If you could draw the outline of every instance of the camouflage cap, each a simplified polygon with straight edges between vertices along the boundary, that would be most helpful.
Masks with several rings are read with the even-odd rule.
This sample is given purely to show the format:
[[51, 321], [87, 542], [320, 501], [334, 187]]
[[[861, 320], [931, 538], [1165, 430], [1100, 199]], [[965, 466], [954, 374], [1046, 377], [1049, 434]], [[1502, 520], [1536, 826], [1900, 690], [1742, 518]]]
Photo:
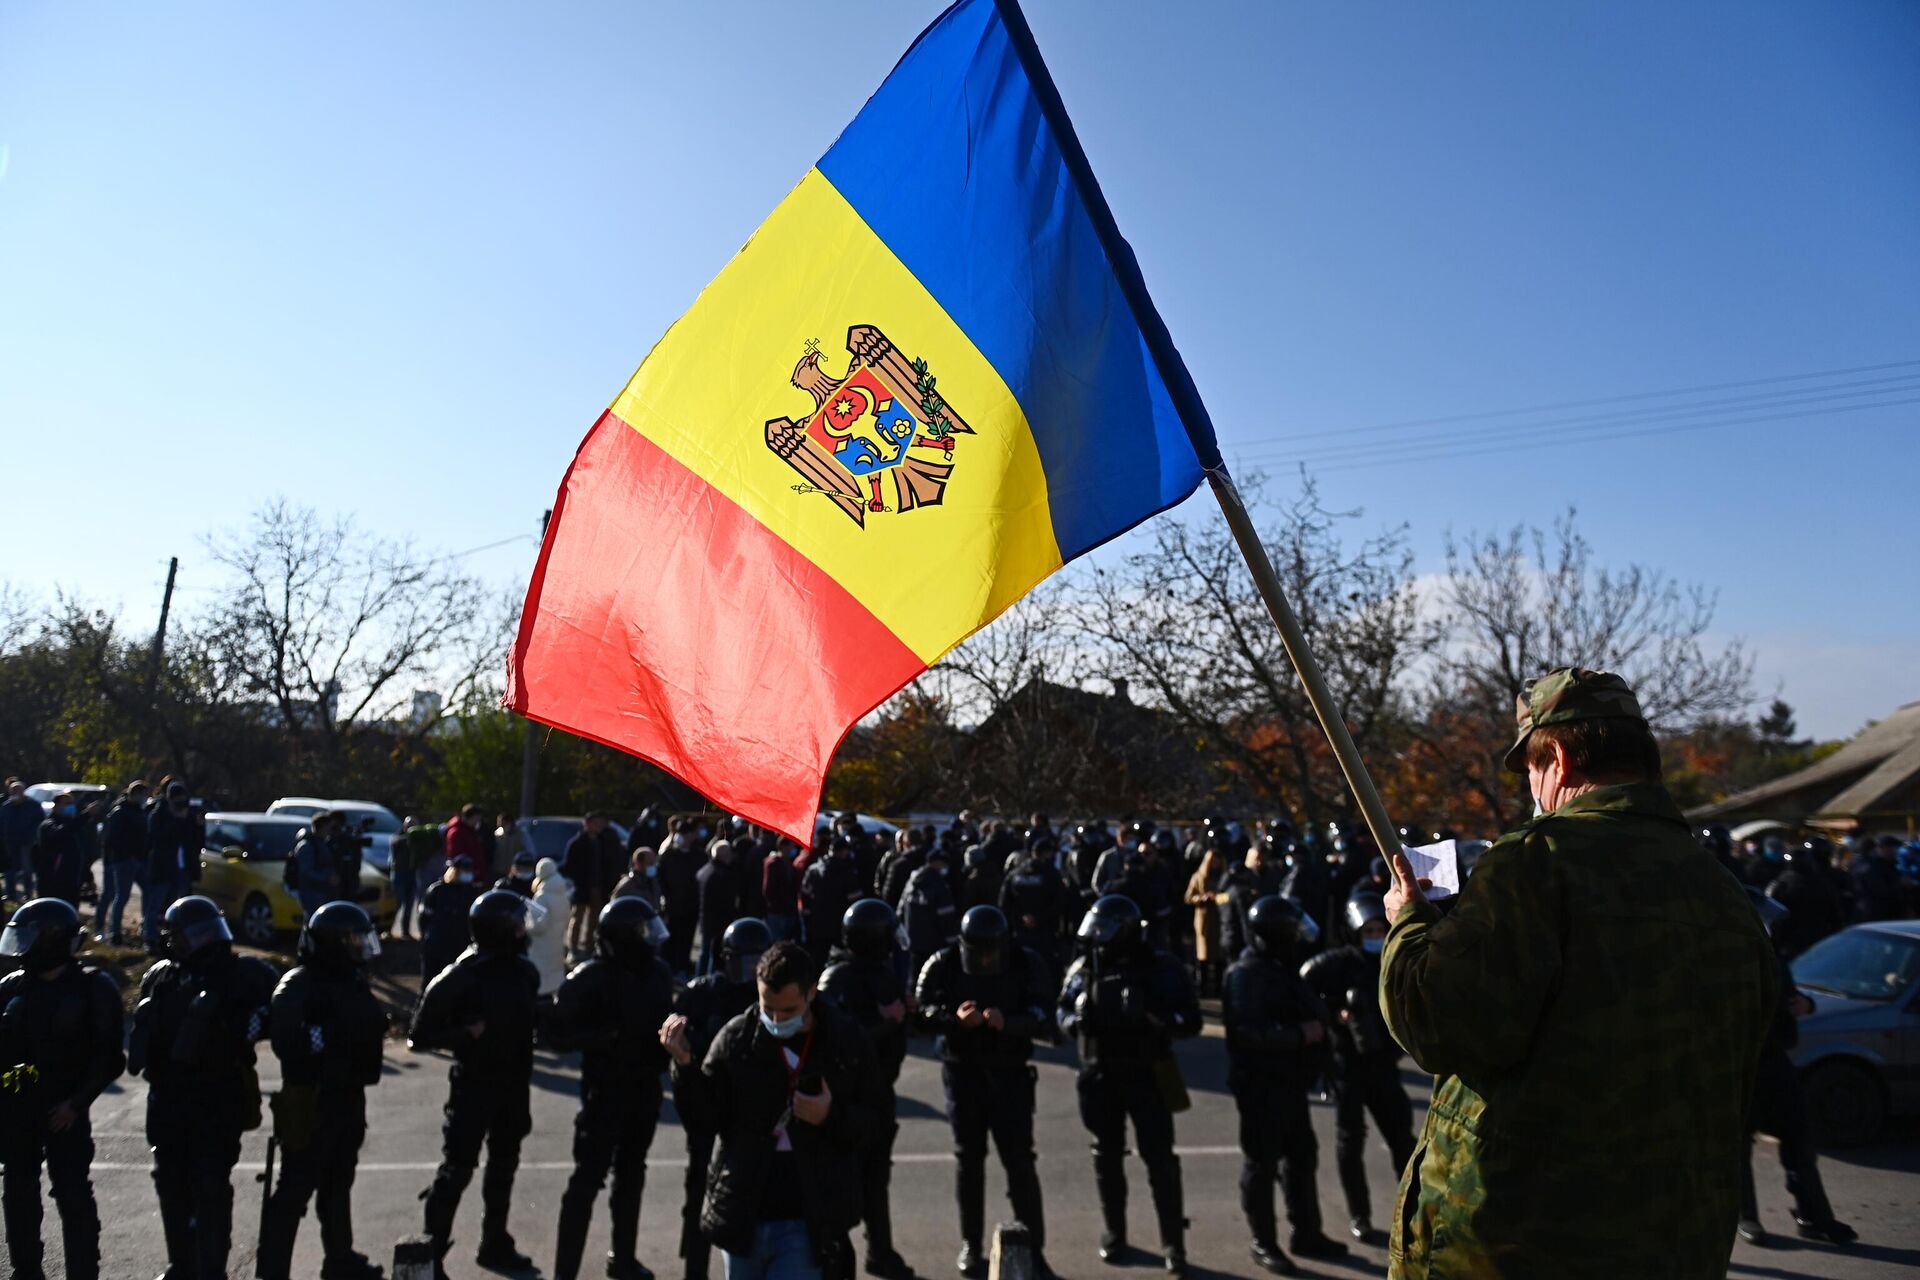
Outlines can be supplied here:
[[1528, 683], [1516, 704], [1517, 739], [1503, 760], [1507, 771], [1526, 773], [1525, 748], [1533, 729], [1551, 725], [1606, 718], [1629, 718], [1645, 723], [1645, 718], [1632, 690], [1619, 675], [1578, 668], [1558, 668]]

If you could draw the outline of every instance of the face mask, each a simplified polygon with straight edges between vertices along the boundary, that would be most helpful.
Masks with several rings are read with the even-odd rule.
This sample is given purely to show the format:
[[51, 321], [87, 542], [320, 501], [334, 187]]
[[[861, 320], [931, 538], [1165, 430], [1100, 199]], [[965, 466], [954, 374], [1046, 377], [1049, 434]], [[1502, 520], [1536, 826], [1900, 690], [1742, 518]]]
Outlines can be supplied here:
[[465, 884], [474, 882], [474, 876], [472, 872], [468, 871], [456, 872], [456, 882]]
[[770, 1035], [782, 1040], [792, 1039], [800, 1033], [805, 1021], [804, 1014], [784, 1021], [775, 1019], [762, 1008], [759, 1014], [763, 1026]]
[[534, 877], [532, 872], [524, 869], [513, 871], [513, 878], [517, 881], [524, 883], [530, 883]]
[[59, 806], [58, 812], [60, 816], [68, 818], [75, 816], [77, 812], [77, 808], [72, 805]]
[[656, 878], [658, 873], [658, 869], [656, 865], [648, 865], [644, 870], [644, 875], [648, 878]]
[[1361, 941], [1362, 948], [1365, 953], [1371, 955], [1377, 955], [1383, 952], [1385, 939], [1367, 938]]

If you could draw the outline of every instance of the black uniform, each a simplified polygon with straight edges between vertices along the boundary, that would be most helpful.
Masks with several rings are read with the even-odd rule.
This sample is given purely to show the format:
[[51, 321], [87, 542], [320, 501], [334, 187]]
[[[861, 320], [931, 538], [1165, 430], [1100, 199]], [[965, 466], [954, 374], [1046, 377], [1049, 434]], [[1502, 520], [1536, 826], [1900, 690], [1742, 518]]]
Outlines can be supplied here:
[[[1755, 1082], [1749, 1128], [1773, 1134], [1779, 1141], [1779, 1157], [1794, 1204], [1794, 1217], [1802, 1235], [1846, 1244], [1855, 1237], [1851, 1228], [1837, 1222], [1820, 1174], [1802, 1084], [1788, 1053], [1798, 1041], [1798, 1023], [1791, 1010], [1796, 997], [1805, 998], [1794, 984], [1791, 973], [1783, 962], [1780, 966], [1781, 1000], [1762, 1050]], [[1749, 1140], [1743, 1163], [1741, 1234], [1757, 1243], [1765, 1240], [1764, 1230], [1760, 1227]]]
[[1125, 1239], [1127, 1184], [1124, 1164], [1127, 1122], [1131, 1120], [1140, 1155], [1146, 1166], [1163, 1244], [1169, 1251], [1183, 1248], [1185, 1219], [1180, 1163], [1174, 1152], [1173, 1113], [1161, 1083], [1174, 1039], [1197, 1035], [1203, 1024], [1196, 994], [1182, 966], [1170, 957], [1153, 953], [1143, 945], [1117, 963], [1095, 954], [1076, 959], [1067, 972], [1057, 1005], [1059, 1031], [1078, 1040], [1081, 1062], [1078, 1087], [1081, 1116], [1092, 1137], [1094, 1174], [1107, 1234], [1122, 1243]]
[[1347, 1020], [1327, 1023], [1332, 1038], [1333, 1084], [1336, 1102], [1336, 1165], [1355, 1232], [1371, 1227], [1371, 1203], [1364, 1162], [1367, 1114], [1371, 1113], [1398, 1172], [1405, 1169], [1414, 1148], [1411, 1105], [1399, 1076], [1400, 1048], [1392, 1038], [1379, 1009], [1379, 957], [1354, 945], [1324, 951], [1307, 961], [1300, 974], [1336, 1019], [1344, 1010]]
[[1315, 1180], [1317, 1148], [1309, 1117], [1307, 1093], [1328, 1062], [1326, 1042], [1310, 1047], [1300, 1024], [1317, 1020], [1324, 1029], [1332, 1027], [1331, 1013], [1294, 966], [1292, 957], [1266, 956], [1249, 947], [1229, 969], [1225, 982], [1223, 1012], [1229, 1060], [1229, 1081], [1240, 1115], [1240, 1142], [1244, 1158], [1241, 1185], [1243, 1207], [1256, 1244], [1274, 1245], [1276, 1230], [1273, 1190], [1276, 1178], [1282, 1183], [1288, 1218], [1297, 1241], [1323, 1235]]
[[379, 1083], [387, 1021], [362, 971], [350, 964], [309, 962], [290, 971], [277, 986], [270, 1005], [269, 1038], [283, 1071], [283, 1086], [273, 1100], [274, 1132], [283, 1158], [279, 1178], [264, 1212], [257, 1267], [260, 1280], [288, 1280], [296, 1234], [310, 1198], [315, 1200], [324, 1252], [329, 1263], [355, 1258], [350, 1201], [360, 1149], [366, 1132], [365, 1089]]
[[131, 1069], [149, 1079], [145, 1132], [154, 1156], [153, 1174], [171, 1275], [180, 1280], [225, 1280], [232, 1232], [232, 1172], [241, 1152], [242, 1134], [259, 1126], [262, 1114], [255, 1045], [267, 1033], [269, 1008], [279, 976], [272, 966], [257, 958], [234, 955], [229, 944], [205, 948], [185, 961], [157, 962], [144, 976], [131, 1039]]
[[[442, 1160], [425, 1200], [424, 1227], [443, 1258], [448, 1250], [459, 1202], [476, 1169], [483, 1143], [488, 1155], [482, 1187], [483, 1209], [482, 1250], [512, 1244], [506, 1225], [522, 1142], [531, 1128], [529, 1098], [539, 973], [530, 961], [516, 951], [470, 949], [427, 987], [413, 1021], [408, 1044], [415, 1050], [450, 1049], [455, 1059], [450, 1076], [450, 1096], [444, 1111]], [[468, 1028], [484, 1023], [477, 1038]]]
[[[841, 948], [835, 950], [818, 986], [819, 995], [835, 1004], [866, 1032], [874, 1051], [876, 1098], [884, 1119], [861, 1154], [864, 1223], [868, 1261], [889, 1260], [894, 1253], [890, 1215], [890, 1185], [893, 1145], [898, 1132], [895, 1086], [908, 1049], [904, 1012], [906, 990], [897, 962], [860, 956]], [[881, 1012], [883, 1007], [901, 1005], [901, 1018], [891, 1020]]]
[[[50, 981], [20, 969], [0, 980], [0, 1162], [4, 1162], [4, 1219], [9, 1252], [15, 1276], [39, 1277], [42, 1258], [40, 1172], [44, 1160], [52, 1196], [60, 1214], [68, 1278], [94, 1280], [99, 1276], [99, 1218], [89, 1175], [94, 1149], [87, 1111], [96, 1096], [121, 1074], [125, 1061], [122, 1049], [123, 1020], [120, 992], [109, 974], [75, 960], [64, 965]], [[50, 1114], [64, 1102], [77, 1114], [71, 1124], [56, 1134], [49, 1127]]]
[[419, 914], [422, 939], [420, 948], [423, 987], [454, 963], [471, 941], [469, 914], [472, 904], [485, 889], [477, 883], [443, 880], [430, 886], [422, 897]]
[[578, 1273], [595, 1200], [611, 1169], [612, 1251], [608, 1274], [639, 1275], [635, 1252], [647, 1158], [656, 1131], [668, 1058], [658, 1039], [660, 1027], [672, 1011], [674, 991], [667, 963], [649, 954], [631, 964], [605, 957], [592, 958], [573, 969], [557, 992], [550, 1025], [556, 1048], [583, 1051], [580, 1091], [573, 1146], [574, 1169], [561, 1202], [555, 1269], [556, 1280], [573, 1280]]
[[[730, 982], [726, 973], [719, 971], [693, 980], [677, 993], [673, 1010], [689, 1019], [688, 1040], [695, 1061], [703, 1061], [714, 1038], [731, 1019], [755, 1006], [757, 999], [756, 981]], [[688, 1155], [681, 1246], [687, 1280], [707, 1280], [711, 1246], [700, 1230], [699, 1221], [716, 1134], [682, 1117]]]
[[911, 968], [916, 973], [935, 953], [958, 937], [960, 916], [954, 895], [952, 881], [944, 861], [931, 860], [913, 874], [905, 889], [900, 906], [900, 919], [907, 933]]
[[1029, 854], [1018, 860], [1005, 878], [997, 904], [1007, 917], [1015, 945], [1033, 950], [1044, 962], [1049, 972], [1058, 972], [1062, 923], [1072, 902], [1072, 896], [1050, 856]]
[[[1033, 1131], [1037, 1075], [1030, 1064], [1033, 1041], [1054, 1039], [1051, 1015], [1052, 970], [1033, 949], [1014, 946], [1004, 971], [993, 975], [966, 973], [958, 944], [940, 950], [920, 973], [915, 994], [923, 1023], [938, 1036], [946, 1110], [953, 1133], [957, 1163], [956, 1187], [962, 1242], [980, 1250], [985, 1224], [985, 1162], [990, 1134], [1007, 1178], [1009, 1200], [1016, 1219], [1028, 1228], [1037, 1251], [1045, 1245], [1044, 1205], [1036, 1167]], [[964, 1028], [957, 1017], [960, 1006], [967, 1002], [1000, 1011], [1005, 1026]]]
[[801, 878], [800, 903], [806, 949], [819, 963], [823, 961], [839, 943], [842, 916], [858, 894], [860, 873], [851, 844], [843, 848], [830, 848], [826, 856], [811, 863]]

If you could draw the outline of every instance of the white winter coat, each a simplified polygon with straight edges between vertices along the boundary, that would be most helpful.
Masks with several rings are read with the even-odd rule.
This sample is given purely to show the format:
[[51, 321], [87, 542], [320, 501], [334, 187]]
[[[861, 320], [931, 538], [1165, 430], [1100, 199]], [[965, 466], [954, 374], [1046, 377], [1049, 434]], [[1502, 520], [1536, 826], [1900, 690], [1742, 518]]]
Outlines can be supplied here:
[[556, 992], [567, 974], [567, 934], [572, 904], [571, 887], [554, 859], [542, 858], [536, 868], [536, 887], [532, 903], [538, 908], [530, 925], [528, 957], [539, 971], [541, 996]]

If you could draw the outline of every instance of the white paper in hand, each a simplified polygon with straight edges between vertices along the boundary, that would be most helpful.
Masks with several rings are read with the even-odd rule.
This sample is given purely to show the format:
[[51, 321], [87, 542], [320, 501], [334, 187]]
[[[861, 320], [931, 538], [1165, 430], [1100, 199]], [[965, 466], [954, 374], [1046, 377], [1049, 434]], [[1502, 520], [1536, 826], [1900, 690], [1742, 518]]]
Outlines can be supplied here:
[[1456, 895], [1460, 888], [1456, 841], [1449, 839], [1425, 846], [1409, 847], [1405, 850], [1416, 879], [1428, 879], [1432, 885], [1425, 890], [1425, 895], [1432, 901]]

